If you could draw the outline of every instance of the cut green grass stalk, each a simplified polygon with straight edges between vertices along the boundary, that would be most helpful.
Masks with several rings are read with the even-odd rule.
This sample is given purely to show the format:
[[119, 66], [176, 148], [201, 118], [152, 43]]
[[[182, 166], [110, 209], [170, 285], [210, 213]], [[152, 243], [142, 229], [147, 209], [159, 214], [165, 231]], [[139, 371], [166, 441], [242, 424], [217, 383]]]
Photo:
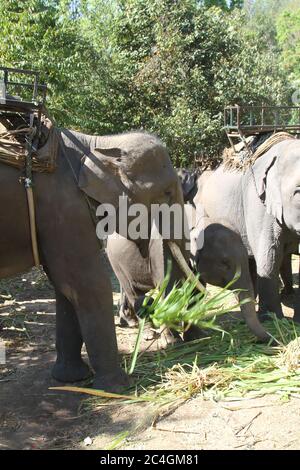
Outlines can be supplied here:
[[138, 355], [140, 349], [140, 345], [142, 338], [143, 333], [146, 319], [144, 318], [142, 319], [141, 319], [139, 323], [139, 327], [136, 341], [129, 368], [128, 375], [132, 375], [133, 372], [135, 367]]
[[[196, 288], [198, 277], [192, 281], [188, 279], [181, 285], [174, 285], [170, 292], [164, 297], [165, 291], [169, 282], [170, 274], [170, 266], [168, 272], [160, 289], [155, 289], [150, 291], [144, 302], [143, 306], [139, 314], [140, 318], [145, 318], [151, 321], [156, 329], [164, 326], [182, 333], [189, 325], [195, 325], [202, 329], [218, 329], [215, 323], [216, 318], [229, 312], [242, 305], [238, 302], [234, 305], [229, 305], [228, 301], [232, 294], [237, 294], [241, 290], [228, 290], [236, 281], [241, 273], [237, 273], [233, 280], [224, 288], [212, 294], [207, 291], [202, 292], [198, 292]], [[251, 301], [251, 299], [244, 299], [243, 304]], [[152, 303], [148, 302], [151, 297]]]

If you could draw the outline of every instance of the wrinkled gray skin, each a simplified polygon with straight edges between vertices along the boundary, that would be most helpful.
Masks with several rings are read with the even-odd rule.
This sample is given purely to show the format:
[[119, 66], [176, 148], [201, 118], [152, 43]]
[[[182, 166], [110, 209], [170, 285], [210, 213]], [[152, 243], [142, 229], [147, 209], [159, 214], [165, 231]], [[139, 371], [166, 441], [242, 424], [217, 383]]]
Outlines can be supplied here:
[[[212, 173], [212, 171], [206, 170], [200, 176], [198, 172], [195, 179], [193, 176], [195, 173], [188, 170], [177, 170], [177, 174], [181, 180], [183, 194], [185, 201], [190, 203], [195, 207], [201, 205], [203, 184]], [[289, 295], [294, 294], [291, 258], [292, 255], [291, 250], [296, 254], [298, 254], [298, 250], [296, 245], [294, 248], [288, 245], [284, 251], [284, 255], [280, 269], [280, 276], [283, 283], [283, 288], [280, 293], [282, 295]], [[257, 277], [255, 260], [251, 257], [249, 257], [249, 268], [254, 290], [255, 299], [257, 295]], [[300, 285], [300, 265], [299, 263], [298, 285]], [[187, 192], [185, 192], [184, 185], [186, 185]], [[192, 200], [189, 196], [192, 195]], [[192, 185], [194, 181], [194, 187]]]
[[[41, 262], [56, 291], [56, 339], [57, 359], [53, 369], [53, 377], [64, 382], [72, 382], [86, 378], [90, 373], [89, 367], [82, 361], [81, 352], [83, 341], [85, 342], [90, 362], [95, 374], [94, 386], [100, 389], [115, 390], [127, 383], [127, 377], [120, 367], [119, 362], [113, 316], [112, 293], [109, 276], [100, 258], [99, 243], [84, 193], [98, 203], [112, 203], [117, 209], [119, 196], [127, 193], [130, 202], [142, 202], [149, 208], [151, 203], [183, 201], [176, 173], [173, 168], [166, 148], [156, 136], [138, 132], [108, 137], [97, 137], [64, 130], [61, 137], [56, 170], [53, 174], [34, 174], [34, 194], [36, 205], [36, 223]], [[28, 216], [27, 202], [24, 185], [19, 183], [20, 171], [1, 163], [0, 179], [1, 223], [0, 240], [0, 278], [10, 277], [30, 269], [33, 265]], [[153, 264], [161, 262], [162, 256], [157, 261], [154, 255]], [[160, 265], [157, 277], [161, 276], [163, 269]], [[150, 248], [148, 255], [152, 260]]]
[[[151, 260], [144, 250], [144, 241], [132, 241], [120, 236], [117, 239], [114, 235], [108, 237], [106, 250], [111, 265], [117, 277], [122, 288], [122, 295], [119, 314], [123, 325], [133, 326], [138, 323], [137, 314], [141, 306], [146, 293], [160, 284], [163, 279], [158, 273], [163, 273], [161, 266], [166, 248], [162, 243], [162, 239], [156, 240], [151, 240], [150, 244], [152, 253], [156, 253], [157, 257], [153, 255]], [[177, 334], [164, 328], [164, 346], [177, 340]], [[184, 336], [185, 340], [195, 339], [199, 334], [198, 328], [191, 327]], [[170, 288], [176, 280], [184, 277], [178, 273], [175, 277], [172, 273]]]
[[249, 255], [254, 257], [257, 266], [259, 303], [261, 313], [274, 312], [281, 318], [282, 314], [279, 291], [279, 272], [285, 252], [289, 252], [291, 247], [298, 243], [300, 232], [300, 142], [296, 140], [286, 140], [274, 146], [256, 161], [253, 167], [253, 174], [250, 168], [244, 173], [237, 171], [228, 171], [222, 165], [208, 177], [202, 187], [200, 200], [203, 204], [209, 217], [225, 219], [241, 237]]
[[[241, 268], [241, 275], [238, 281], [234, 284], [233, 288], [244, 289], [239, 295], [240, 302], [249, 297], [254, 298], [253, 289], [248, 266], [248, 255], [239, 236], [231, 228], [218, 223], [212, 223], [209, 219], [201, 220], [197, 223], [194, 211], [186, 210], [186, 214], [191, 232], [191, 262], [196, 273], [201, 273], [201, 280], [217, 286], [225, 287], [234, 277], [238, 268]], [[128, 323], [134, 322], [135, 314], [137, 310], [138, 299], [155, 286], [150, 266], [146, 259], [142, 257], [140, 250], [137, 244], [124, 238], [109, 237], [107, 245], [108, 257], [124, 291], [124, 302], [121, 308], [121, 316], [123, 315]], [[253, 302], [242, 305], [241, 312], [252, 332], [261, 340], [270, 339], [258, 320]], [[204, 222], [206, 226], [204, 234], [205, 238], [204, 245], [201, 250], [197, 250], [197, 238]], [[195, 328], [193, 332], [188, 329], [188, 339], [197, 332]]]
[[125, 326], [126, 322], [130, 327], [137, 323], [135, 308], [136, 301], [146, 293], [155, 287], [154, 277], [151, 272], [151, 267], [149, 257], [143, 253], [143, 241], [138, 242], [129, 240], [123, 237], [116, 238], [115, 235], [108, 237], [106, 251], [111, 265], [117, 277], [122, 288], [122, 295], [119, 315]]
[[[109, 258], [121, 285], [121, 294], [119, 314], [121, 326], [135, 326], [138, 320], [136, 315], [137, 299], [154, 287], [153, 275], [150, 271], [149, 261], [140, 255], [141, 247], [141, 241], [137, 244], [133, 244], [128, 243], [124, 240], [114, 241], [113, 237], [109, 237], [107, 248]], [[183, 197], [185, 203], [193, 204], [193, 200], [198, 191], [197, 181], [199, 174], [198, 170], [191, 171], [183, 168], [176, 169], [182, 189]], [[121, 258], [122, 253], [126, 251], [127, 255]], [[134, 262], [130, 263], [131, 258]]]

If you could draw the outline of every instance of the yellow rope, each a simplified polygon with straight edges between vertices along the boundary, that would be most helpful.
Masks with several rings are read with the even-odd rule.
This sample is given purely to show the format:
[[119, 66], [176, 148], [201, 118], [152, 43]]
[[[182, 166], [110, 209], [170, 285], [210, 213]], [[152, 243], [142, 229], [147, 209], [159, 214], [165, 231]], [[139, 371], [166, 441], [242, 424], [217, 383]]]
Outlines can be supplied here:
[[28, 204], [29, 218], [30, 225], [31, 241], [33, 255], [34, 261], [36, 267], [39, 267], [40, 263], [39, 253], [37, 239], [36, 224], [35, 209], [33, 193], [32, 187], [26, 187], [27, 200]]

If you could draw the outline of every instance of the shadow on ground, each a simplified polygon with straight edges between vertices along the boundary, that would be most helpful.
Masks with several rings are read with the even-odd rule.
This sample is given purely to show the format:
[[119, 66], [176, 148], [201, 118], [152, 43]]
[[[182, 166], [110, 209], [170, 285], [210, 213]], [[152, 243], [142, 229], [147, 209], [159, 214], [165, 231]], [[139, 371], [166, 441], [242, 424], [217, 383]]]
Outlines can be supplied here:
[[[5, 340], [7, 348], [7, 364], [0, 366], [0, 449], [101, 449], [109, 447], [114, 439], [121, 433], [129, 430], [145, 416], [145, 405], [134, 405], [93, 408], [88, 408], [86, 398], [78, 394], [54, 391], [50, 391], [48, 387], [60, 385], [51, 378], [51, 368], [55, 359], [55, 306], [53, 290], [41, 272], [34, 270], [27, 274], [0, 285], [0, 294], [4, 295], [0, 302], [0, 338]], [[186, 403], [171, 415], [156, 423], [155, 427], [149, 427], [123, 442], [123, 448], [138, 449], [221, 449], [300, 448], [300, 421], [299, 400], [293, 399], [284, 404], [277, 396], [267, 396], [259, 399], [238, 401], [229, 404], [206, 401], [198, 397]], [[122, 353], [128, 353], [134, 345], [137, 330], [117, 327], [119, 348]], [[291, 299], [287, 299], [284, 309], [291, 314]], [[83, 440], [87, 437], [91, 437], [91, 445], [86, 447]], [[294, 300], [298, 304], [298, 291]]]

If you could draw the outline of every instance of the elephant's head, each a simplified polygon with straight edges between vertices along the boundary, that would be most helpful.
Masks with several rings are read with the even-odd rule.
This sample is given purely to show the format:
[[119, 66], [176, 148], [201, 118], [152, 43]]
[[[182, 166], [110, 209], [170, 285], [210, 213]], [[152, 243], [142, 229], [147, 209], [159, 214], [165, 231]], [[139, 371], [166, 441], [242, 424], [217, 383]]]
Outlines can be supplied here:
[[[239, 235], [231, 228], [223, 222], [215, 222], [204, 216], [198, 223], [198, 227], [194, 227], [191, 232], [191, 248], [195, 271], [201, 274], [201, 281], [220, 287], [224, 287], [230, 283], [234, 278], [237, 272], [240, 271], [240, 276], [231, 288], [234, 289], [241, 289], [237, 296], [240, 302], [251, 297], [252, 302], [241, 304], [241, 312], [246, 322], [250, 329], [259, 339], [264, 340], [269, 339], [269, 337], [259, 321], [256, 312], [255, 308], [253, 287], [250, 275], [248, 261], [248, 255], [246, 250]], [[202, 229], [203, 231], [203, 244], [200, 246], [196, 239]]]
[[300, 144], [299, 140], [288, 139], [274, 146], [264, 155], [257, 159], [253, 167], [253, 172], [260, 197], [265, 204], [267, 212], [275, 217], [281, 225], [282, 222], [292, 231], [300, 236]]
[[[183, 219], [184, 215], [183, 196], [179, 179], [172, 165], [167, 149], [156, 136], [139, 132], [135, 132], [104, 138], [98, 138], [94, 150], [84, 157], [79, 177], [79, 187], [90, 197], [100, 203], [112, 204], [118, 211], [120, 198], [123, 194], [128, 197], [128, 206], [138, 203], [143, 204], [147, 211], [144, 219], [139, 216], [139, 225], [148, 225], [147, 238], [151, 239], [152, 206], [164, 204], [168, 206], [175, 204], [181, 209]], [[150, 260], [156, 268], [155, 279], [160, 279], [165, 270], [167, 256], [172, 252], [172, 259], [175, 257], [174, 268], [181, 262], [181, 271], [187, 272], [187, 266], [185, 261], [188, 257], [184, 249], [185, 240], [182, 232], [181, 236], [176, 238], [174, 231], [174, 216], [170, 217], [170, 236], [167, 243], [161, 238], [152, 243], [146, 244], [150, 254]], [[133, 220], [129, 217], [124, 225], [128, 226]], [[179, 273], [174, 276], [178, 279]], [[125, 236], [131, 238], [130, 234]]]
[[85, 156], [79, 177], [79, 186], [90, 197], [100, 203], [109, 203], [117, 207], [119, 202], [119, 198], [124, 194], [128, 197], [130, 203], [142, 203], [149, 209], [152, 203], [170, 203], [178, 198], [177, 192], [178, 180], [170, 160], [167, 149], [156, 136], [139, 132], [130, 133], [108, 137], [98, 138], [96, 142], [96, 146], [89, 154]]

